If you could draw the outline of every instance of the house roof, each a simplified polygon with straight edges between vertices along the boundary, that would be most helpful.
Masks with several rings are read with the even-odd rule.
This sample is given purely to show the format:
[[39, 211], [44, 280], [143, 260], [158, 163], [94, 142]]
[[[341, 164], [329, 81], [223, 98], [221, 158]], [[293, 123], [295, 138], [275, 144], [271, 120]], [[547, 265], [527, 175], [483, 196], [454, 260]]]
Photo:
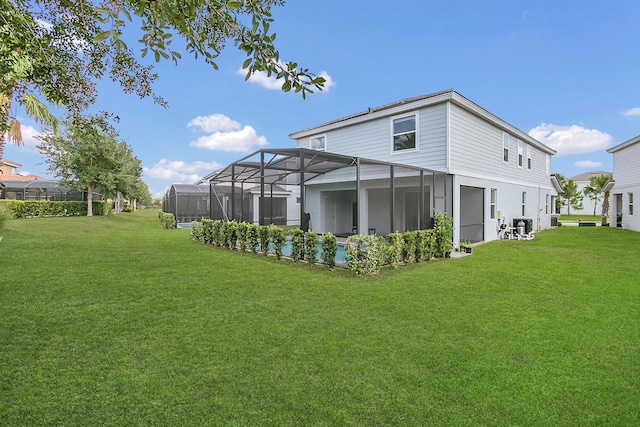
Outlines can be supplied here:
[[589, 182], [591, 178], [591, 177], [595, 177], [607, 174], [612, 176], [612, 172], [600, 171], [589, 171], [591, 172], [586, 172], [575, 176], [571, 178], [573, 181], [578, 182]]
[[34, 175], [0, 175], [0, 181], [28, 181], [45, 180], [44, 178]]
[[407, 111], [447, 102], [451, 102], [468, 111], [492, 123], [498, 127], [516, 136], [546, 153], [553, 155], [557, 152], [519, 129], [496, 116], [458, 93], [453, 88], [444, 91], [408, 98], [373, 108], [328, 122], [289, 134], [290, 138], [295, 139], [312, 136], [324, 132], [347, 126], [397, 114]]
[[22, 166], [21, 164], [10, 160], [5, 158], [0, 158], [0, 166], [2, 165], [6, 165], [11, 166], [15, 168]]
[[609, 153], [614, 153], [622, 149], [632, 145], [636, 143], [640, 142], [640, 135], [637, 136], [631, 139], [613, 147], [610, 148], [606, 151]]

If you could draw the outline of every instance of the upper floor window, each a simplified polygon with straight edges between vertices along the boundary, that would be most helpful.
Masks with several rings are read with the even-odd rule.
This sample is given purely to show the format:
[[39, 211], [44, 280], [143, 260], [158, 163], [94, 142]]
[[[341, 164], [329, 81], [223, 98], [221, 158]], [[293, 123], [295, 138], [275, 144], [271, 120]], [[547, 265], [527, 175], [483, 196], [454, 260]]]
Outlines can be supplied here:
[[527, 145], [526, 149], [527, 159], [527, 168], [530, 169], [532, 168], [532, 159], [531, 146]]
[[309, 141], [309, 148], [312, 149], [316, 150], [325, 151], [326, 149], [326, 139], [325, 135], [323, 135], [319, 136], [311, 137]]
[[392, 119], [392, 137], [393, 151], [411, 150], [417, 148], [417, 125], [416, 127], [417, 118], [415, 114], [411, 115]]
[[509, 158], [509, 135], [505, 132], [503, 132], [503, 161], [508, 164]]
[[522, 199], [521, 208], [521, 214], [523, 217], [526, 216], [526, 198], [527, 200], [526, 192], [522, 192], [522, 196], [521, 201]]
[[522, 141], [518, 140], [518, 166], [521, 167], [523, 166], [523, 145]]
[[628, 194], [628, 207], [629, 215], [632, 216], [634, 215], [634, 208], [633, 203], [634, 205], [633, 197], [633, 193], [631, 192], [629, 193]]

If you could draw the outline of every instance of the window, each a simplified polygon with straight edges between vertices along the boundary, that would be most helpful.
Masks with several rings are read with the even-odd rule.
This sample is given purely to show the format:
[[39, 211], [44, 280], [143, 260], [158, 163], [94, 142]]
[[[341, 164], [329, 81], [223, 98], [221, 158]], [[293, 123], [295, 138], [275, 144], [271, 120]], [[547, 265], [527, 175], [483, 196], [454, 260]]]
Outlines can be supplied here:
[[508, 164], [509, 158], [509, 135], [505, 132], [503, 132], [503, 161]]
[[548, 214], [549, 214], [549, 194], [546, 194], [545, 201], [545, 213]]
[[526, 192], [522, 192], [522, 205], [521, 214], [524, 218], [526, 215]]
[[629, 215], [632, 216], [634, 215], [633, 202], [633, 193], [631, 192], [629, 193], [628, 194], [628, 201], [629, 211]]
[[523, 166], [523, 145], [522, 141], [518, 140], [518, 166], [521, 167]]
[[417, 119], [415, 113], [413, 115], [392, 119], [392, 135], [393, 151], [395, 152], [405, 150], [412, 150], [417, 148], [416, 143], [417, 139], [416, 124]]
[[325, 151], [326, 149], [326, 138], [323, 134], [322, 136], [317, 136], [310, 138], [309, 148], [312, 149], [316, 150]]
[[532, 159], [531, 146], [527, 145], [526, 149], [527, 157], [527, 168], [530, 170], [532, 167]]
[[491, 189], [490, 210], [490, 217], [491, 219], [495, 219], [497, 215], [496, 207], [497, 197], [497, 189]]

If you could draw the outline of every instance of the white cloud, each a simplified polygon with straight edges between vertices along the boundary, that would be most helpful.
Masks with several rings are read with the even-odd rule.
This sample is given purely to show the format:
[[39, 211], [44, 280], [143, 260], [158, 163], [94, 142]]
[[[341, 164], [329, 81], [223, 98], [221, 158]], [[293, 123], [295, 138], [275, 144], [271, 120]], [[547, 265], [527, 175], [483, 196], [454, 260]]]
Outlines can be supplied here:
[[34, 127], [27, 125], [21, 125], [21, 131], [23, 139], [24, 145], [27, 147], [35, 148], [40, 142], [38, 138], [42, 133]]
[[167, 159], [163, 159], [151, 167], [143, 167], [144, 174], [152, 178], [168, 180], [174, 183], [193, 183], [199, 180], [205, 175], [214, 171], [223, 166], [216, 162], [209, 162], [197, 161], [190, 163], [182, 161], [172, 161]]
[[623, 112], [622, 111], [622, 115], [626, 117], [635, 117], [640, 116], [640, 107], [635, 107]]
[[563, 155], [585, 153], [593, 152], [608, 148], [612, 143], [613, 139], [611, 135], [596, 129], [587, 129], [583, 127], [575, 125], [569, 126], [564, 126], [542, 123], [542, 124], [530, 130], [529, 135], [553, 149], [556, 150], [558, 155]]
[[577, 161], [573, 164], [577, 167], [584, 168], [597, 168], [602, 166], [603, 164], [602, 162], [586, 160], [581, 160], [583, 161]]
[[[252, 83], [258, 84], [264, 88], [274, 90], [281, 90], [282, 86], [283, 80], [276, 80], [276, 74], [273, 74], [269, 77], [265, 71], [259, 71], [254, 73], [249, 77], [248, 81]], [[335, 86], [335, 83], [331, 76], [324, 70], [319, 73], [318, 77], [323, 77], [325, 81], [323, 92], [328, 92], [331, 87]], [[237, 71], [239, 75], [245, 76], [248, 70], [241, 69]]]
[[221, 114], [216, 114], [208, 116], [199, 116], [193, 119], [188, 123], [188, 127], [195, 127], [209, 134], [198, 137], [196, 140], [190, 142], [190, 146], [200, 148], [230, 152], [249, 152], [253, 148], [259, 146], [264, 146], [268, 144], [266, 137], [262, 136], [258, 136], [254, 128], [250, 126], [243, 126], [238, 122], [233, 120], [228, 117]]
[[196, 117], [190, 121], [187, 126], [190, 127], [195, 127], [205, 132], [222, 132], [239, 130], [241, 126], [240, 122], [235, 121], [224, 115], [220, 114], [214, 114], [207, 116], [200, 116]]
[[250, 126], [246, 126], [239, 131], [221, 132], [215, 132], [209, 135], [199, 137], [197, 140], [191, 142], [190, 146], [212, 150], [218, 150], [228, 152], [248, 152], [255, 146], [264, 146], [269, 144], [264, 136], [258, 136], [255, 130]]

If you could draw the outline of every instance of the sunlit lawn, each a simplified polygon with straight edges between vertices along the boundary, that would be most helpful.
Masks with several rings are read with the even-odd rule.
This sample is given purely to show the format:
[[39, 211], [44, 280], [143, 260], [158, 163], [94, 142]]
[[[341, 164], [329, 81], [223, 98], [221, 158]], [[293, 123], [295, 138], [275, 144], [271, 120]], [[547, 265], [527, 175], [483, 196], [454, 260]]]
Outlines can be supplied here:
[[378, 276], [356, 277], [352, 273], [203, 246], [190, 241], [188, 230], [162, 230], [154, 210], [110, 217], [13, 220], [4, 231], [0, 249], [3, 270], [0, 285], [0, 425], [495, 425], [547, 426], [636, 425], [640, 424], [640, 234], [606, 227], [566, 227], [538, 233], [532, 241], [500, 241], [476, 247], [472, 256], [411, 266], [394, 271], [385, 268]]

